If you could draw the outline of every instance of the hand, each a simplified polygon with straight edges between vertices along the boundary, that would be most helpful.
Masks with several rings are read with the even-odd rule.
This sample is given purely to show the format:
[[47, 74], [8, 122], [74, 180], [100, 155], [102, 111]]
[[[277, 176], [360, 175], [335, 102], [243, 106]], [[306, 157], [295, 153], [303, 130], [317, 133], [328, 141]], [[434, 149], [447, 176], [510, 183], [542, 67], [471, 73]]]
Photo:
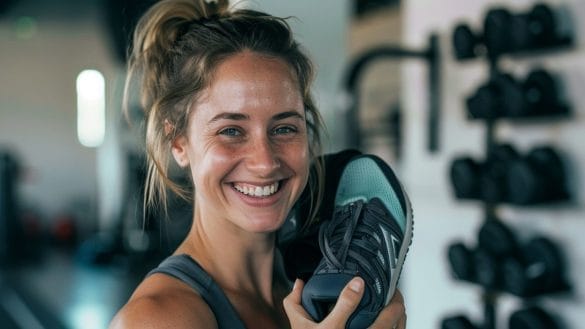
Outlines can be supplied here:
[[387, 306], [386, 306], [381, 310], [373, 324], [368, 328], [373, 329], [385, 329], [389, 328], [396, 329], [405, 329], [407, 317], [405, 311], [405, 307], [403, 297], [400, 291], [397, 289], [394, 295]]
[[[308, 313], [306, 312], [301, 303], [301, 297], [304, 284], [302, 281], [297, 279], [291, 293], [283, 301], [285, 311], [287, 314], [292, 329], [308, 329], [312, 328], [319, 329], [344, 329], [350, 316], [358, 305], [363, 295], [364, 289], [364, 284], [363, 279], [356, 277], [349, 282], [342, 291], [335, 306], [326, 318], [319, 323], [314, 322]], [[397, 291], [390, 303], [382, 310], [370, 328], [375, 329], [381, 328], [388, 329], [405, 329], [406, 323], [406, 317], [402, 295]]]

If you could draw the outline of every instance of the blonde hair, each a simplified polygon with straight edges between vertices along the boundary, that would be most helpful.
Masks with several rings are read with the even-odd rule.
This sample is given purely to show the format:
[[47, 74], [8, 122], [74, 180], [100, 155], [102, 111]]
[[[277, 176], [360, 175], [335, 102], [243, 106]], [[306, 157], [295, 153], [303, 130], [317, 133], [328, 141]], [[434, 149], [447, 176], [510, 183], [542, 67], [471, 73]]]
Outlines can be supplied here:
[[129, 57], [125, 96], [127, 101], [132, 81], [137, 80], [140, 91], [140, 102], [146, 116], [146, 146], [148, 166], [145, 194], [145, 207], [163, 206], [166, 214], [167, 188], [187, 200], [192, 198], [190, 188], [173, 181], [169, 176], [170, 145], [175, 138], [184, 134], [187, 128], [191, 105], [205, 87], [209, 86], [216, 68], [224, 59], [246, 50], [281, 59], [288, 63], [297, 77], [304, 104], [309, 132], [309, 148], [313, 164], [308, 183], [312, 200], [307, 223], [314, 218], [323, 194], [324, 168], [321, 156], [321, 132], [323, 128], [323, 121], [314, 103], [310, 89], [314, 76], [313, 64], [295, 40], [286, 19], [273, 16], [258, 11], [244, 9], [230, 10], [228, 0], [205, 1], [201, 0], [163, 0], [153, 5], [138, 22], [133, 37], [133, 42]]

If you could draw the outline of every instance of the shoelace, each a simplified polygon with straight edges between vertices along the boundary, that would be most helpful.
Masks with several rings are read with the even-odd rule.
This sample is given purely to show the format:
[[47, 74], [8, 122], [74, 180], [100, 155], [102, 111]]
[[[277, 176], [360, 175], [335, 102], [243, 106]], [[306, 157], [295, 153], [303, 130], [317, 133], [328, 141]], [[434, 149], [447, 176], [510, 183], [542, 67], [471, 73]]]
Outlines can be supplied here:
[[[386, 213], [382, 208], [370, 203], [365, 203], [361, 201], [357, 201], [336, 211], [332, 219], [321, 227], [319, 234], [319, 244], [324, 256], [325, 264], [329, 270], [350, 271], [354, 274], [362, 276], [372, 287], [376, 295], [384, 296], [388, 288], [390, 275], [387, 271], [389, 259], [381, 256], [380, 250], [386, 250], [379, 228], [380, 223], [384, 226]], [[374, 309], [384, 302], [384, 298], [374, 298]]]

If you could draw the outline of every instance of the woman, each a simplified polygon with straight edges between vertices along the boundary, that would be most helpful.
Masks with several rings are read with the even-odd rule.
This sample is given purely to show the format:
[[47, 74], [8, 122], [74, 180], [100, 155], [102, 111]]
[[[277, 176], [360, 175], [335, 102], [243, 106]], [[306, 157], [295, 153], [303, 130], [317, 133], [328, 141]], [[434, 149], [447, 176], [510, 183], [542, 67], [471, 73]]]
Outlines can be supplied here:
[[[149, 160], [146, 200], [147, 206], [165, 205], [167, 188], [194, 201], [193, 224], [186, 238], [174, 253], [177, 259], [200, 272], [224, 298], [219, 310], [205, 297], [205, 293], [179, 275], [156, 272], [146, 277], [111, 323], [111, 328], [219, 328], [231, 317], [238, 323], [229, 327], [266, 328], [342, 328], [363, 294], [364, 281], [357, 277], [347, 285], [329, 316], [320, 323], [314, 323], [300, 304], [303, 281], [297, 280], [292, 288], [284, 273], [275, 242], [276, 233], [308, 183], [314, 192], [313, 209], [317, 209], [321, 171], [317, 156], [320, 151], [321, 118], [311, 99], [310, 86], [313, 76], [313, 66], [293, 39], [290, 29], [283, 19], [250, 10], [229, 10], [227, 1], [165, 0], [154, 5], [139, 22], [134, 37], [129, 79], [140, 75], [141, 101], [147, 117], [147, 148]], [[406, 319], [401, 294], [397, 293], [392, 301], [380, 314], [373, 328], [404, 328]], [[168, 177], [169, 163], [172, 159], [192, 177], [192, 195]], [[316, 170], [310, 171], [312, 161]]]

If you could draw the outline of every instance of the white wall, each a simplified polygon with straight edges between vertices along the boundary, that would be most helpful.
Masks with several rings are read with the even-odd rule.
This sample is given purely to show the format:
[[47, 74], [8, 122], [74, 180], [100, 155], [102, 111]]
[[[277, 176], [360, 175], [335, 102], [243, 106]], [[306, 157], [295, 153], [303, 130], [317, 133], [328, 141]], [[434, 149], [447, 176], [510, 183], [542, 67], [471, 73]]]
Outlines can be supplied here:
[[[410, 192], [415, 212], [415, 227], [414, 242], [408, 259], [402, 287], [406, 298], [410, 328], [438, 328], [442, 317], [461, 312], [480, 322], [483, 317], [480, 290], [472, 285], [459, 283], [451, 279], [446, 259], [446, 247], [454, 239], [461, 239], [473, 244], [484, 213], [477, 203], [457, 202], [452, 195], [447, 173], [451, 160], [462, 153], [480, 157], [484, 155], [484, 129], [482, 123], [466, 121], [463, 100], [487, 77], [486, 62], [480, 60], [468, 63], [455, 62], [451, 47], [451, 34], [455, 23], [464, 20], [480, 28], [486, 10], [490, 5], [502, 4], [513, 10], [526, 10], [536, 2], [527, 0], [505, 1], [479, 0], [475, 1], [461, 0], [438, 1], [422, 0], [408, 0], [403, 3], [405, 43], [412, 46], [425, 46], [429, 32], [439, 32], [442, 46], [442, 92], [441, 151], [437, 154], [429, 154], [425, 148], [427, 104], [422, 96], [426, 91], [426, 66], [416, 63], [408, 63], [403, 70], [404, 86], [403, 90], [406, 142], [401, 174]], [[569, 205], [533, 208], [501, 207], [499, 213], [503, 220], [524, 236], [532, 236], [539, 233], [545, 234], [556, 240], [567, 254], [569, 270], [568, 278], [574, 286], [572, 293], [539, 298], [538, 302], [549, 311], [560, 316], [569, 328], [581, 328], [585, 320], [585, 282], [581, 274], [585, 268], [585, 246], [582, 236], [585, 231], [585, 197], [581, 191], [585, 181], [585, 149], [581, 146], [585, 133], [585, 97], [581, 91], [585, 77], [585, 48], [582, 41], [585, 34], [585, 3], [579, 0], [547, 1], [554, 4], [566, 3], [577, 23], [577, 45], [573, 50], [521, 60], [504, 60], [502, 67], [516, 75], [520, 75], [533, 65], [538, 64], [560, 74], [566, 82], [568, 95], [575, 113], [571, 119], [550, 124], [498, 124], [496, 134], [498, 140], [509, 141], [525, 152], [533, 145], [545, 141], [566, 152], [575, 171], [571, 173], [572, 185], [576, 187], [575, 201]], [[506, 328], [507, 316], [521, 305], [518, 298], [503, 294], [498, 300], [499, 328]]]
[[[35, 208], [48, 222], [60, 213], [73, 213], [80, 216], [80, 227], [89, 229], [95, 226], [98, 203], [98, 176], [97, 150], [83, 147], [77, 142], [76, 121], [76, 98], [75, 83], [78, 73], [84, 69], [91, 68], [99, 70], [106, 76], [107, 98], [113, 94], [119, 69], [113, 58], [105, 28], [101, 21], [103, 15], [96, 1], [84, 6], [71, 3], [69, 7], [50, 6], [46, 8], [33, 6], [34, 2], [19, 1], [7, 15], [0, 17], [0, 145], [14, 150], [20, 158], [25, 171], [20, 179], [22, 200], [25, 206]], [[28, 36], [19, 36], [17, 26], [18, 19], [24, 16], [32, 17], [36, 22]], [[78, 13], [72, 18], [62, 19], [61, 14], [55, 12], [66, 9]], [[108, 195], [116, 195], [116, 182], [110, 184]], [[108, 102], [108, 119], [112, 119], [110, 115], [115, 102]]]

